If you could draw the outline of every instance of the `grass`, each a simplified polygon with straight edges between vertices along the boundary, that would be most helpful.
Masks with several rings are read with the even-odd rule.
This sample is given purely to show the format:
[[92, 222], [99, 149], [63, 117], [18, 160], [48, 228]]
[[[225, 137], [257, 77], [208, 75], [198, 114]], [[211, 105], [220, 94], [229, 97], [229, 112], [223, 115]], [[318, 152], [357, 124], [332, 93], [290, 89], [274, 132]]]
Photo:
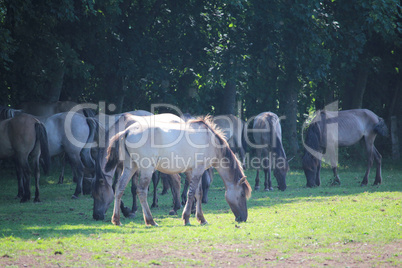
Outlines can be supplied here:
[[[41, 203], [30, 202], [22, 204], [14, 198], [17, 192], [16, 182], [13, 172], [4, 172], [0, 180], [0, 266], [80, 266], [172, 266], [245, 266], [290, 264], [296, 262], [303, 266], [321, 266], [328, 263], [333, 266], [349, 266], [344, 263], [345, 258], [354, 266], [402, 266], [402, 168], [385, 164], [383, 168], [383, 185], [359, 187], [364, 171], [362, 167], [353, 168], [346, 166], [339, 171], [342, 186], [329, 186], [333, 173], [325, 168], [322, 173], [322, 186], [312, 189], [304, 187], [306, 182], [302, 170], [290, 170], [287, 179], [288, 189], [284, 192], [274, 191], [270, 192], [254, 191], [248, 203], [249, 217], [246, 223], [237, 223], [225, 200], [223, 182], [216, 173], [209, 195], [209, 203], [203, 205], [205, 217], [209, 224], [201, 227], [192, 216], [191, 220], [192, 226], [183, 226], [180, 209], [178, 216], [168, 216], [172, 201], [171, 194], [159, 196], [159, 207], [151, 210], [159, 227], [146, 227], [140, 210], [134, 219], [122, 219], [123, 228], [110, 224], [112, 208], [108, 209], [106, 221], [93, 221], [92, 216], [92, 197], [83, 195], [77, 200], [70, 199], [75, 187], [67, 173], [65, 184], [57, 185], [58, 172], [41, 179]], [[254, 187], [255, 171], [247, 169], [246, 174]], [[131, 200], [128, 188], [123, 199], [129, 204]], [[374, 171], [369, 182], [373, 182]]]

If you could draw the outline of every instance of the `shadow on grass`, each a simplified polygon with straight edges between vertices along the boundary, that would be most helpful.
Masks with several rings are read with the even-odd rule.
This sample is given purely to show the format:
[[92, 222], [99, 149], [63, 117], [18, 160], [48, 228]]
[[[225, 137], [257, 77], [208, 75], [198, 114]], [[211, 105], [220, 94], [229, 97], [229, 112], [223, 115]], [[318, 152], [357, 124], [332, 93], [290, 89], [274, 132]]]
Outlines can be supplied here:
[[[0, 180], [0, 233], [3, 238], [11, 237], [30, 240], [40, 237], [63, 237], [77, 235], [89, 236], [102, 232], [121, 234], [127, 232], [127, 228], [131, 228], [140, 234], [150, 230], [135, 227], [139, 225], [144, 225], [140, 204], [138, 202], [139, 210], [135, 218], [131, 219], [122, 219], [124, 226], [123, 228], [112, 225], [110, 219], [112, 212], [113, 204], [109, 207], [105, 221], [96, 221], [92, 219], [92, 211], [93, 201], [90, 196], [81, 196], [77, 201], [70, 198], [75, 188], [75, 184], [69, 179], [62, 185], [57, 185], [58, 172], [41, 179], [41, 203], [37, 204], [30, 202], [22, 204], [14, 198], [17, 191], [15, 177]], [[361, 178], [364, 173], [364, 169], [360, 168], [353, 172], [346, 168], [339, 171], [343, 185], [337, 186], [329, 186], [332, 176], [332, 170], [323, 169], [322, 173], [322, 186], [314, 188], [306, 188], [304, 175], [302, 170], [292, 170], [287, 177], [288, 189], [283, 192], [276, 190], [267, 192], [262, 190], [258, 191], [253, 191], [252, 196], [248, 202], [248, 208], [268, 207], [295, 202], [321, 202], [332, 196], [354, 196], [364, 193], [402, 191], [400, 169], [393, 167], [383, 171], [383, 184], [379, 186], [360, 186]], [[225, 189], [222, 181], [216, 173], [209, 194], [209, 204], [203, 204], [203, 213], [214, 214], [228, 214], [233, 215], [225, 199]], [[159, 195], [159, 208], [150, 209], [157, 220], [174, 220], [165, 224], [164, 228], [182, 226], [181, 216], [182, 208], [178, 212], [178, 216], [167, 215], [172, 205], [172, 197], [170, 193], [163, 196]], [[251, 187], [254, 187], [255, 170], [246, 170]], [[132, 200], [130, 191], [127, 186], [123, 199], [126, 203], [131, 205]], [[152, 189], [147, 200], [151, 204]], [[162, 187], [160, 183], [158, 191], [160, 194]], [[193, 225], [197, 224], [194, 218], [192, 218]], [[273, 176], [273, 186], [277, 185]]]

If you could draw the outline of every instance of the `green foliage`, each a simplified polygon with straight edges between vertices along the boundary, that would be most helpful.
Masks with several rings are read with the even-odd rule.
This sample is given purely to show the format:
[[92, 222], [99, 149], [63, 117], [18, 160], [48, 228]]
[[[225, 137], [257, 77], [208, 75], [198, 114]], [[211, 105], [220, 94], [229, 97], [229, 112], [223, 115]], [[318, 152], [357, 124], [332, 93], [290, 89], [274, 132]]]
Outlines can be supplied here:
[[401, 68], [401, 22], [398, 16], [398, 0], [371, 0], [301, 1], [291, 0], [266, 2], [261, 0], [212, 1], [194, 0], [184, 2], [151, 0], [88, 1], [52, 1], [6, 0], [0, 2], [0, 75], [2, 82], [0, 86], [0, 104], [15, 106], [26, 100], [48, 100], [55, 80], [63, 72], [61, 100], [120, 102], [122, 110], [149, 109], [151, 103], [169, 103], [179, 106], [183, 111], [198, 114], [213, 114], [222, 112], [222, 100], [226, 98], [225, 86], [230, 80], [236, 83], [236, 99], [241, 102], [241, 112], [244, 119], [251, 118], [264, 110], [286, 115], [288, 108], [286, 104], [290, 97], [295, 98], [297, 109], [290, 112], [298, 119], [298, 132], [305, 113], [322, 107], [335, 100], [339, 100], [342, 108], [353, 108], [348, 106], [359, 77], [358, 66], [367, 66], [369, 74], [362, 107], [371, 109], [384, 118], [402, 112], [400, 107], [392, 104], [400, 78], [398, 72]]

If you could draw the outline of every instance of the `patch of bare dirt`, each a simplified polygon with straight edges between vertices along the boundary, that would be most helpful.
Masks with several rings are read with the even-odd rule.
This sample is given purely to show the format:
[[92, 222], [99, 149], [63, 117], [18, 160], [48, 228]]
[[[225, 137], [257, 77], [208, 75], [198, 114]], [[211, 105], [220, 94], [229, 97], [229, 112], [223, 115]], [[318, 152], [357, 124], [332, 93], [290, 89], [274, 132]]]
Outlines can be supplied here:
[[[214, 245], [203, 249], [195, 244], [183, 246], [181, 250], [173, 249], [168, 246], [159, 247], [150, 251], [144, 251], [138, 248], [134, 247], [130, 250], [125, 250], [125, 253], [108, 252], [111, 258], [124, 258], [127, 265], [127, 260], [147, 266], [175, 267], [180, 266], [184, 266], [205, 267], [209, 266], [222, 267], [237, 267], [241, 266], [252, 267], [365, 267], [401, 267], [402, 261], [402, 241], [380, 246], [360, 243], [336, 244], [329, 246], [324, 254], [318, 250], [315, 252], [310, 248], [302, 252], [284, 252], [272, 251], [265, 252], [260, 248], [254, 250], [252, 245], [244, 245], [240, 244], [230, 245]], [[63, 263], [75, 263], [70, 267], [99, 267], [106, 266], [106, 264], [96, 260], [90, 253], [82, 253], [72, 262], [65, 257], [61, 252], [53, 252], [46, 256], [7, 256], [9, 255], [0, 256], [0, 267], [14, 266], [21, 267], [64, 267]]]

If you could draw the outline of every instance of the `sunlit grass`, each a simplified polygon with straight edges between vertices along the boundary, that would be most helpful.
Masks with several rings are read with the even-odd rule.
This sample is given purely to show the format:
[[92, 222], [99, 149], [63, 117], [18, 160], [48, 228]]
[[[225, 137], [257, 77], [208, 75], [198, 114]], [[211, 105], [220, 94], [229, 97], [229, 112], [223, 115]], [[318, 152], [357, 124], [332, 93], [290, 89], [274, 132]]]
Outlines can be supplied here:
[[[265, 261], [272, 264], [291, 258], [296, 253], [311, 254], [319, 252], [324, 256], [309, 257], [319, 266], [331, 257], [324, 255], [336, 252], [349, 252], [354, 249], [346, 245], [364, 244], [381, 245], [389, 243], [401, 243], [402, 235], [402, 176], [399, 168], [391, 167], [383, 170], [384, 183], [380, 186], [359, 187], [364, 170], [360, 168], [353, 171], [349, 168], [341, 169], [340, 174], [342, 186], [329, 186], [333, 173], [327, 169], [323, 170], [322, 178], [323, 186], [312, 189], [305, 187], [305, 178], [302, 170], [291, 170], [287, 178], [288, 189], [284, 192], [276, 191], [253, 191], [252, 196], [248, 203], [249, 219], [244, 223], [237, 223], [224, 198], [224, 187], [221, 179], [216, 175], [209, 193], [209, 203], [203, 205], [205, 217], [209, 224], [201, 227], [192, 215], [191, 220], [192, 226], [183, 226], [180, 209], [177, 216], [167, 215], [173, 202], [170, 194], [159, 196], [159, 207], [151, 210], [159, 227], [145, 227], [140, 208], [135, 218], [129, 219], [122, 218], [123, 227], [113, 226], [110, 221], [112, 208], [108, 209], [106, 221], [93, 221], [92, 216], [92, 197], [82, 196], [77, 200], [70, 199], [75, 187], [70, 178], [62, 185], [57, 184], [58, 173], [41, 179], [41, 203], [37, 204], [30, 202], [21, 205], [14, 197], [17, 193], [15, 177], [0, 177], [0, 256], [9, 256], [0, 259], [0, 263], [12, 263], [23, 256], [30, 256], [43, 265], [82, 266], [112, 266], [116, 265], [147, 266], [170, 264], [183, 266], [203, 266], [202, 259], [207, 259], [209, 264], [222, 266], [222, 260], [212, 260], [209, 253], [221, 252], [235, 254], [245, 259], [264, 256], [268, 252], [276, 253]], [[389, 257], [388, 261], [395, 264], [400, 263], [400, 251]], [[247, 169], [246, 174], [253, 187], [255, 171]], [[131, 203], [130, 191], [127, 189], [124, 199], [127, 204]], [[132, 252], [145, 258], [133, 259]]]

